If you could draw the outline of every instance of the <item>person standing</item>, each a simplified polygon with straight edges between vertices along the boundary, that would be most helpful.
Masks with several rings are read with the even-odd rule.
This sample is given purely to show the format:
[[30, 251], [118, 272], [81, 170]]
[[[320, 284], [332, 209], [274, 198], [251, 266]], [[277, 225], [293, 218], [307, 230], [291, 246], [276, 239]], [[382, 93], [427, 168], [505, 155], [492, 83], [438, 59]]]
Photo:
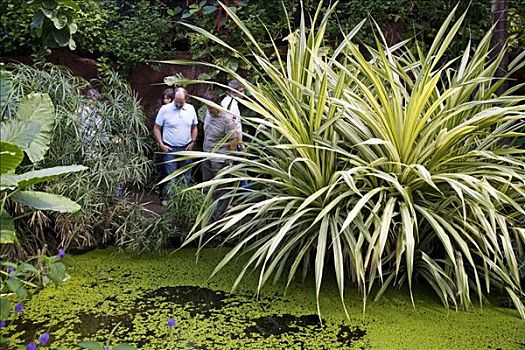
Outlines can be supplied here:
[[[160, 100], [160, 104], [156, 109], [150, 121], [150, 125], [153, 126], [155, 125], [156, 116], [157, 116], [160, 109], [163, 105], [167, 105], [173, 103], [175, 92], [174, 88], [168, 88], [163, 90], [162, 99]], [[160, 177], [159, 182], [163, 178], [169, 175], [165, 173], [165, 168], [163, 164], [159, 164], [163, 161], [163, 156], [157, 153], [155, 156], [155, 162], [158, 166]], [[151, 131], [154, 132], [153, 127]], [[162, 134], [162, 128], [161, 131]]]
[[[188, 96], [187, 91], [183, 88], [176, 88], [173, 102], [162, 106], [157, 114], [153, 131], [154, 137], [159, 149], [162, 153], [162, 158], [165, 174], [170, 175], [178, 169], [191, 163], [191, 160], [181, 160], [177, 161], [173, 152], [188, 151], [192, 150], [196, 141], [197, 135], [197, 116], [194, 107], [190, 104], [186, 102]], [[183, 176], [185, 184], [189, 185], [191, 178], [191, 171], [186, 171]], [[165, 187], [169, 188], [174, 179]]]
[[[238, 99], [242, 97], [245, 90], [245, 88], [243, 84], [237, 80], [231, 80], [228, 85], [229, 89], [226, 98], [225, 96], [221, 102], [221, 107], [228, 111], [230, 117], [236, 126], [237, 139], [238, 139], [237, 147], [237, 151], [242, 151], [245, 147], [243, 140], [243, 134], [242, 129], [241, 116], [238, 101]], [[248, 188], [249, 184], [247, 180], [241, 180], [239, 184], [241, 188]]]
[[[225, 154], [229, 151], [234, 151], [238, 143], [237, 126], [229, 116], [212, 106], [208, 106], [206, 110], [204, 132], [203, 151], [211, 153]], [[218, 172], [228, 164], [227, 160], [223, 158], [216, 158], [212, 157], [207, 159], [203, 164], [203, 181], [208, 181], [214, 178]], [[218, 105], [220, 101], [216, 94], [208, 92], [204, 98]]]
[[80, 120], [81, 130], [81, 136], [85, 144], [89, 149], [86, 155], [86, 158], [91, 159], [96, 159], [100, 157], [102, 152], [107, 146], [110, 139], [108, 134], [106, 131], [104, 119], [101, 114], [97, 104], [101, 98], [101, 94], [94, 88], [91, 88], [86, 91], [87, 103], [80, 110], [77, 114]]
[[[203, 150], [208, 153], [225, 154], [236, 149], [238, 142], [237, 126], [229, 115], [219, 109], [212, 106], [207, 106], [205, 118], [204, 135]], [[232, 162], [220, 157], [208, 157], [204, 162], [202, 167], [203, 181], [208, 181], [213, 179], [219, 171]], [[213, 193], [213, 197], [216, 203], [216, 208], [214, 212], [214, 220], [220, 218], [227, 208], [229, 201], [224, 198], [220, 198], [226, 193], [225, 184], [217, 186]], [[207, 92], [205, 98], [219, 106], [220, 100], [213, 92]]]
[[222, 108], [228, 111], [230, 116], [232, 120], [236, 126], [237, 133], [238, 140], [239, 138], [238, 150], [242, 150], [244, 148], [244, 144], [242, 142], [242, 131], [241, 116], [239, 107], [238, 102], [238, 98], [242, 97], [245, 89], [243, 85], [237, 80], [231, 80], [228, 85], [229, 89], [227, 92], [227, 96], [222, 99], [221, 104]]

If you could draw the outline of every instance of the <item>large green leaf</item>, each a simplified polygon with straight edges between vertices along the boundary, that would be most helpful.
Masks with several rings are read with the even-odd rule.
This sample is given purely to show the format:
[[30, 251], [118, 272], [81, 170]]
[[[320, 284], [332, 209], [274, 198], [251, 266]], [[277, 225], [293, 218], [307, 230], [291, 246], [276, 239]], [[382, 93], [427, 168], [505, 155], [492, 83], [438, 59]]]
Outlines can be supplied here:
[[65, 279], [66, 275], [66, 268], [64, 264], [60, 262], [54, 262], [49, 264], [48, 269], [48, 275], [50, 279], [54, 284], [56, 286], [57, 286]]
[[54, 125], [55, 116], [53, 103], [47, 94], [33, 93], [27, 96], [20, 104], [18, 112], [18, 118], [23, 121], [31, 121], [40, 125], [39, 133], [29, 146], [28, 150], [25, 151], [32, 162], [37, 162], [42, 160], [49, 147], [50, 142], [52, 137], [52, 133]]
[[39, 183], [44, 182], [63, 175], [84, 170], [88, 168], [80, 165], [72, 165], [70, 166], [61, 166], [31, 171], [18, 175], [18, 187], [21, 189]]
[[10, 215], [3, 207], [0, 211], [0, 244], [16, 243], [17, 241], [16, 235], [13, 218]]
[[39, 124], [33, 121], [9, 120], [0, 123], [0, 141], [11, 143], [16, 145], [26, 152], [28, 151], [31, 144], [37, 136], [41, 128]]
[[0, 70], [0, 111], [2, 111], [9, 100], [12, 88], [12, 74], [9, 72], [4, 70]]
[[16, 294], [17, 298], [21, 300], [23, 300], [27, 298], [28, 294], [27, 289], [25, 288], [23, 283], [17, 278], [11, 278], [13, 279], [8, 279], [6, 280], [6, 284], [11, 291]]
[[5, 174], [0, 174], [0, 191], [9, 190], [13, 190], [17, 188], [18, 184], [18, 175], [17, 175], [13, 173], [9, 173]]
[[20, 164], [23, 159], [23, 153], [21, 149], [16, 145], [8, 142], [0, 141], [0, 174], [3, 174], [14, 171], [19, 164]]
[[47, 210], [61, 212], [70, 212], [72, 213], [78, 211], [81, 207], [75, 202], [70, 199], [63, 196], [48, 193], [37, 191], [21, 191], [14, 194], [12, 198], [19, 203], [36, 209], [43, 210]]

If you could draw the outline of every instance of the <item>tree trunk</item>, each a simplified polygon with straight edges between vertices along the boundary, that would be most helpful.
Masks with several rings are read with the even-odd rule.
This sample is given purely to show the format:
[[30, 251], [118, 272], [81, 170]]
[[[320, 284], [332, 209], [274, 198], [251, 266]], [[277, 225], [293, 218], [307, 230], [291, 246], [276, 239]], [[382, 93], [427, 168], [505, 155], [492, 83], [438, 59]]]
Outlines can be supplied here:
[[[495, 26], [491, 44], [492, 50], [492, 57], [495, 58], [501, 51], [506, 49], [508, 38], [507, 22], [508, 14], [508, 0], [492, 0], [491, 14], [492, 22]], [[503, 77], [508, 71], [508, 55], [506, 51], [497, 69], [495, 77]], [[501, 95], [508, 87], [508, 83], [504, 82], [497, 91], [498, 95]]]

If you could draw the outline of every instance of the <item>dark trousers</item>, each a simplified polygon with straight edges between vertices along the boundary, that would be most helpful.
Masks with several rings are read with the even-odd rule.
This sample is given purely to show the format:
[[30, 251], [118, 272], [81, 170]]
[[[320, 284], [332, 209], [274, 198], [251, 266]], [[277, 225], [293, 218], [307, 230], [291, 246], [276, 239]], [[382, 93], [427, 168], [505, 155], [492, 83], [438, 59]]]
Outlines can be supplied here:
[[[176, 161], [177, 156], [169, 153], [174, 152], [186, 151], [186, 146], [169, 146], [169, 151], [161, 154], [161, 160], [163, 163], [163, 178], [171, 174], [182, 167], [192, 163], [192, 159], [182, 160]], [[167, 192], [172, 185], [178, 178], [173, 178], [164, 186], [163, 195], [167, 198], [168, 194]], [[191, 178], [191, 172], [192, 171], [188, 170], [183, 173], [183, 178], [186, 185], [189, 185]]]

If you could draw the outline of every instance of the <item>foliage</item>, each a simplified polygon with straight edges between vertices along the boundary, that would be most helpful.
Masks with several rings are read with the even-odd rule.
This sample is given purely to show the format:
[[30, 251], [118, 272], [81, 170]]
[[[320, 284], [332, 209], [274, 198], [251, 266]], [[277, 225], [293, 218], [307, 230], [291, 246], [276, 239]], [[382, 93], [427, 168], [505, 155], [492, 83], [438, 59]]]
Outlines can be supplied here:
[[[150, 252], [157, 252], [167, 247], [169, 242], [176, 239], [180, 236], [179, 230], [174, 226], [170, 224], [173, 219], [171, 216], [164, 215], [160, 215], [152, 211], [147, 210], [142, 204], [121, 202], [120, 205], [125, 206], [124, 210], [115, 210], [118, 215], [114, 214], [111, 218], [114, 229], [116, 239], [115, 240], [116, 245], [128, 251], [138, 254], [142, 254]], [[136, 219], [140, 216], [140, 220]]]
[[[179, 21], [204, 28], [235, 47], [243, 54], [249, 54], [251, 44], [245, 47], [242, 31], [237, 29], [227, 12], [223, 11], [217, 0], [201, 0], [197, 1], [171, 0], [126, 2], [118, 0], [87, 0], [79, 2], [67, 0], [33, 1], [32, 5], [28, 5], [26, 0], [11, 0], [0, 5], [3, 16], [0, 20], [0, 39], [3, 55], [40, 52], [42, 45], [54, 46], [65, 43], [69, 35], [71, 47], [73, 36], [80, 54], [111, 60], [113, 66], [124, 71], [149, 60], [163, 59], [173, 50], [189, 50], [197, 59], [222, 60], [219, 65], [229, 64], [242, 71], [251, 67], [233, 55], [231, 51], [175, 22]], [[441, 0], [423, 2], [414, 0], [353, 0], [340, 2], [333, 13], [334, 19], [327, 26], [325, 39], [336, 46], [343, 38], [341, 28], [347, 32], [363, 19], [372, 16], [391, 40], [402, 40], [416, 36], [420, 41], [430, 45], [441, 23], [457, 3], [461, 12], [468, 10], [464, 25], [452, 43], [449, 52], [450, 58], [459, 55], [469, 40], [479, 41], [490, 27], [490, 0], [459, 1]], [[296, 28], [299, 24], [301, 4], [299, 0], [283, 0], [270, 4], [263, 0], [248, 0], [238, 1], [226, 0], [222, 2], [243, 21], [261, 47], [267, 47], [273, 38], [282, 46], [287, 27]], [[524, 19], [522, 0], [510, 0], [509, 27], [513, 52], [519, 52], [525, 38], [522, 23]], [[375, 28], [369, 21], [358, 35], [359, 39], [369, 44], [373, 44]], [[201, 77], [207, 80], [217, 79], [221, 81], [229, 79], [219, 72], [211, 71]], [[40, 39], [36, 37], [37, 32], [31, 29], [32, 17], [41, 19], [33, 22], [38, 25], [41, 21], [43, 33]], [[314, 10], [317, 6], [317, 0], [302, 0], [305, 10]], [[49, 4], [55, 10], [48, 10], [43, 3]], [[256, 78], [255, 72], [248, 71], [252, 79]], [[328, 5], [324, 4], [322, 11], [326, 11]]]
[[513, 4], [511, 1], [511, 6], [515, 6], [509, 8], [508, 15], [508, 19], [509, 41], [509, 45], [517, 51], [525, 48], [525, 6], [519, 6], [517, 1]]
[[[232, 185], [240, 178], [248, 178], [252, 185], [250, 190], [236, 191], [233, 185], [228, 195], [232, 205], [219, 221], [210, 222], [216, 202], [210, 194], [198, 218], [200, 225], [185, 243], [197, 240], [202, 245], [219, 235], [236, 244], [214, 271], [220, 271], [234, 256], [246, 252], [250, 258], [234, 284], [235, 289], [249, 268], [259, 268], [259, 290], [272, 276], [275, 281], [286, 275], [289, 285], [300, 267], [305, 275], [311, 267], [314, 271], [316, 295], [318, 299], [324, 274], [334, 272], [343, 302], [347, 278], [357, 284], [365, 305], [369, 294], [375, 290], [378, 297], [392, 285], [412, 287], [414, 279], [428, 283], [446, 306], [467, 308], [471, 303], [471, 294], [476, 293], [481, 304], [492, 287], [506, 289], [524, 319], [525, 309], [517, 296], [522, 295], [516, 257], [523, 254], [525, 234], [521, 224], [525, 217], [525, 182], [524, 151], [508, 145], [503, 141], [519, 137], [520, 121], [524, 116], [523, 96], [512, 95], [519, 86], [496, 98], [495, 91], [503, 82], [492, 78], [503, 53], [493, 62], [489, 60], [490, 33], [484, 37], [472, 54], [470, 43], [460, 58], [447, 61], [443, 56], [460, 29], [464, 15], [453, 23], [454, 10], [448, 17], [428, 50], [412, 51], [410, 41], [388, 48], [380, 35], [374, 45], [360, 48], [351, 41], [360, 26], [348, 34], [345, 41], [328, 55], [322, 45], [332, 9], [320, 18], [318, 9], [308, 30], [303, 15], [299, 30], [289, 34], [286, 61], [274, 61], [257, 44], [241, 21], [230, 11], [231, 16], [253, 45], [254, 67], [264, 79], [256, 85], [223, 67], [211, 66], [229, 72], [244, 84], [250, 97], [245, 97], [242, 104], [261, 115], [257, 118], [244, 118], [257, 126], [257, 132], [243, 157], [228, 157], [241, 163], [220, 173], [219, 178], [194, 187], [209, 186]], [[523, 52], [509, 67], [515, 71], [525, 64]], [[197, 152], [180, 152], [183, 156], [206, 157], [211, 155]], [[209, 38], [233, 51], [238, 51], [207, 33]]]
[[79, 8], [75, 1], [69, 0], [33, 0], [29, 1], [25, 0], [11, 0], [3, 2], [0, 6], [0, 10], [2, 14], [0, 21], [0, 42], [2, 49], [2, 55], [11, 54], [19, 55], [27, 52], [32, 53], [38, 52], [44, 46], [53, 48], [66, 46], [74, 50], [76, 46], [73, 36], [77, 31], [76, 19]]
[[19, 1], [4, 1], [0, 2], [0, 12], [3, 14], [0, 17], [0, 41], [1, 55], [4, 56], [10, 54], [21, 54], [37, 50], [38, 43], [36, 39], [32, 34], [31, 24], [34, 11], [30, 6], [24, 6], [25, 1], [21, 0]]
[[101, 55], [105, 52], [106, 46], [106, 36], [115, 35], [119, 33], [113, 33], [113, 28], [110, 24], [111, 21], [117, 21], [118, 9], [114, 6], [113, 2], [93, 0], [85, 0], [79, 3], [80, 8], [77, 19], [78, 31], [75, 37], [78, 44], [77, 50], [81, 54]]
[[[43, 169], [16, 174], [15, 171], [23, 161], [25, 151], [31, 162], [35, 163], [43, 160], [52, 137], [51, 133], [55, 120], [53, 105], [47, 94], [30, 94], [21, 101], [16, 114], [16, 119], [4, 120], [0, 123], [0, 153], [2, 157], [2, 164], [0, 168], [0, 192], [2, 196], [0, 210], [2, 225], [0, 240], [0, 244], [13, 243], [17, 242], [13, 217], [5, 209], [6, 203], [13, 201], [21, 205], [40, 210], [48, 210], [62, 212], [74, 212], [79, 210], [80, 206], [66, 197], [44, 192], [32, 191], [31, 188], [36, 184], [54, 179], [60, 176], [87, 169], [82, 166], [66, 166]], [[0, 101], [0, 109], [4, 107], [10, 97], [12, 77], [9, 72], [0, 69], [0, 83], [2, 90], [2, 97]]]
[[[17, 174], [15, 172], [24, 159], [24, 151], [31, 162], [43, 161], [51, 140], [51, 133], [55, 119], [53, 105], [47, 94], [33, 93], [22, 99], [16, 111], [16, 118], [4, 120], [0, 123], [0, 153], [2, 157], [2, 163], [0, 167], [0, 191], [1, 199], [0, 214], [1, 222], [0, 245], [17, 243], [14, 220], [5, 207], [12, 202], [39, 210], [48, 210], [60, 212], [74, 212], [80, 209], [79, 205], [68, 198], [50, 193], [31, 190], [34, 185], [74, 172], [85, 170], [84, 166], [67, 166], [48, 168]], [[37, 263], [22, 262], [14, 263], [3, 260], [0, 272], [0, 320], [4, 321], [9, 318], [13, 310], [18, 313], [23, 311], [23, 302], [30, 297], [30, 293], [43, 287], [51, 282], [57, 287], [66, 277], [66, 268], [59, 260], [65, 255], [62, 248], [57, 256], [49, 257], [43, 255], [32, 259]], [[2, 93], [0, 100], [0, 108], [3, 110], [11, 96], [12, 77], [9, 72], [0, 69], [0, 86]], [[9, 342], [2, 329], [1, 344]], [[19, 302], [12, 307], [15, 301]]]
[[[46, 184], [46, 191], [76, 198], [83, 209], [72, 215], [54, 214], [48, 216], [40, 212], [25, 215], [31, 215], [30, 219], [19, 223], [19, 231], [24, 231], [21, 244], [27, 249], [34, 251], [39, 247], [58, 239], [58, 245], [67, 247], [70, 243], [83, 247], [95, 245], [111, 237], [110, 224], [107, 220], [107, 214], [113, 205], [115, 192], [119, 186], [124, 184], [140, 187], [146, 183], [151, 169], [151, 164], [146, 155], [148, 148], [149, 136], [143, 121], [145, 117], [129, 86], [115, 73], [109, 72], [100, 85], [105, 98], [97, 106], [99, 112], [104, 118], [104, 128], [111, 137], [112, 142], [105, 142], [94, 145], [87, 144], [83, 137], [83, 124], [79, 117], [80, 112], [87, 102], [80, 92], [89, 86], [85, 80], [73, 77], [66, 70], [52, 66], [46, 66], [42, 69], [21, 65], [11, 66], [13, 77], [13, 92], [8, 103], [1, 111], [3, 116], [8, 119], [13, 119], [23, 96], [29, 91], [47, 92], [56, 109], [57, 119], [52, 131], [53, 136], [47, 158], [38, 164], [39, 167], [59, 167], [67, 164], [78, 163], [89, 166], [89, 171], [71, 175], [68, 182], [54, 181]], [[23, 208], [14, 207], [22, 214]]]
[[100, 49], [100, 53], [108, 56], [114, 59], [119, 66], [123, 66], [128, 69], [138, 63], [143, 63], [149, 60], [161, 58], [164, 52], [166, 52], [171, 42], [170, 32], [171, 28], [171, 24], [168, 18], [160, 16], [159, 7], [153, 6], [147, 1], [141, 1], [132, 4], [126, 12], [121, 12], [107, 22], [103, 35], [103, 42], [98, 44]]
[[30, 0], [26, 2], [31, 5], [35, 11], [32, 20], [31, 26], [35, 31], [37, 38], [41, 38], [43, 45], [50, 47], [63, 47], [67, 46], [72, 50], [76, 49], [76, 44], [72, 37], [77, 31], [77, 25], [75, 21], [77, 13], [80, 9], [77, 3], [72, 0]]
[[[52, 283], [57, 286], [69, 277], [66, 272], [66, 266], [60, 261], [64, 254], [64, 250], [59, 250], [58, 254], [50, 257], [43, 255], [32, 258], [25, 262], [11, 262], [5, 261], [1, 263], [2, 269], [0, 272], [0, 318], [4, 324], [0, 332], [0, 344], [10, 343], [10, 339], [5, 337], [6, 333], [5, 325], [8, 323], [4, 320], [12, 319], [13, 312], [18, 314], [23, 312], [25, 302], [29, 300], [34, 293]], [[45, 339], [40, 338], [41, 345]]]
[[169, 197], [164, 216], [171, 219], [171, 224], [186, 235], [190, 232], [195, 223], [195, 220], [203, 203], [204, 203], [205, 197], [201, 190], [188, 188], [182, 182], [176, 182], [171, 185], [169, 192], [173, 194]]
[[[120, 214], [110, 217], [113, 224], [117, 245], [129, 251], [140, 254], [151, 252], [157, 252], [170, 246], [179, 245], [188, 235], [194, 225], [200, 209], [205, 200], [205, 195], [199, 190], [188, 188], [182, 183], [175, 181], [170, 189], [170, 193], [174, 193], [169, 198], [163, 212], [160, 214], [147, 210], [143, 204], [122, 202], [117, 205], [125, 206], [124, 210], [115, 208], [115, 212]], [[137, 216], [141, 216], [141, 220], [136, 220]]]
[[8, 318], [12, 311], [12, 300], [23, 301], [28, 300], [29, 296], [39, 289], [51, 284], [57, 286], [64, 281], [67, 277], [65, 265], [61, 262], [61, 256], [57, 255], [53, 256], [49, 256], [41, 255], [42, 256], [33, 257], [24, 262], [12, 262], [6, 261], [2, 262], [1, 278], [2, 308], [2, 313], [0, 318], [4, 320]]

